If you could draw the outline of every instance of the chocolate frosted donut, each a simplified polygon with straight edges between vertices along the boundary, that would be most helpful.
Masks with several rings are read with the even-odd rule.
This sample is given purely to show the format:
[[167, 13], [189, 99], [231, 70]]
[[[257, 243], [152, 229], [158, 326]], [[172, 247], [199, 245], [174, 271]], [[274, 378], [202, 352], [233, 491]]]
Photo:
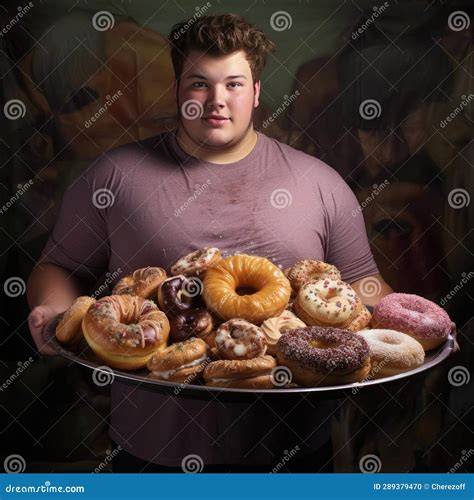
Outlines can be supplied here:
[[277, 359], [280, 364], [288, 367], [292, 371], [293, 379], [298, 384], [309, 387], [321, 385], [334, 385], [352, 383], [364, 379], [370, 371], [370, 361], [368, 344], [364, 338], [346, 330], [336, 328], [318, 327], [299, 328], [290, 331], [281, 336], [277, 344]]

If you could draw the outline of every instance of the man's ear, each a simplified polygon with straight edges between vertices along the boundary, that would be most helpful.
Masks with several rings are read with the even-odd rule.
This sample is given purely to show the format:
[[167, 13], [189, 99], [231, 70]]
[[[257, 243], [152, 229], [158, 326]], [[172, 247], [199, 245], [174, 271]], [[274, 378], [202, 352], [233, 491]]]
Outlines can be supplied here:
[[260, 88], [261, 84], [260, 80], [259, 80], [254, 83], [254, 108], [256, 108], [259, 106]]

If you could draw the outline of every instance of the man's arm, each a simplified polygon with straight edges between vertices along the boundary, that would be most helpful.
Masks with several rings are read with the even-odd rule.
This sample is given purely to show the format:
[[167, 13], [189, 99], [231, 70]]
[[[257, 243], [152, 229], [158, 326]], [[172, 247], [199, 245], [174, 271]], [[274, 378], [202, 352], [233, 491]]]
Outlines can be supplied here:
[[374, 306], [386, 295], [393, 293], [392, 289], [384, 280], [381, 274], [375, 274], [370, 276], [365, 277], [350, 284], [362, 300], [365, 305]]

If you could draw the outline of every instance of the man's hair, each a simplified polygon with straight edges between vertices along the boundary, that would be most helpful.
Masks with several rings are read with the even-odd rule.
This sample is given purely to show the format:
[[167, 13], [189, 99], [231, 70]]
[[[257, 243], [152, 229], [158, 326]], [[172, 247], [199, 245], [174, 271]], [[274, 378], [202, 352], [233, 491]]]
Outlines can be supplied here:
[[254, 82], [259, 81], [266, 62], [267, 55], [275, 49], [274, 43], [268, 39], [264, 32], [248, 22], [238, 14], [223, 14], [225, 15], [204, 16], [183, 21], [174, 25], [168, 37], [171, 44], [171, 54], [176, 80], [180, 79], [185, 59], [193, 49], [215, 56], [227, 55], [241, 50], [245, 51]]

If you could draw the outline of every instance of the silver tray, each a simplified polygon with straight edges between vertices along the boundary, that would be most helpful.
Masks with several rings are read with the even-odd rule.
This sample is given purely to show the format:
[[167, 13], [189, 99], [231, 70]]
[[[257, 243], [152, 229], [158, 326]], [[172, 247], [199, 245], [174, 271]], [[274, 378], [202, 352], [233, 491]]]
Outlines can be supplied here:
[[450, 334], [446, 342], [436, 349], [426, 353], [424, 364], [416, 369], [393, 376], [349, 384], [333, 386], [308, 388], [291, 384], [287, 386], [263, 390], [207, 387], [198, 383], [182, 384], [162, 381], [148, 378], [149, 371], [145, 369], [138, 371], [123, 371], [107, 367], [103, 361], [95, 355], [84, 339], [72, 351], [58, 342], [55, 336], [56, 327], [62, 316], [62, 313], [45, 325], [44, 333], [45, 341], [62, 356], [73, 363], [78, 364], [93, 370], [97, 379], [111, 380], [132, 385], [138, 388], [186, 398], [210, 400], [215, 399], [231, 401], [252, 401], [255, 397], [269, 399], [287, 399], [293, 397], [309, 397], [313, 399], [328, 400], [341, 398], [347, 393], [354, 393], [354, 389], [360, 390], [375, 389], [382, 384], [396, 383], [408, 377], [412, 377], [438, 365], [453, 352], [455, 341], [454, 334]]

